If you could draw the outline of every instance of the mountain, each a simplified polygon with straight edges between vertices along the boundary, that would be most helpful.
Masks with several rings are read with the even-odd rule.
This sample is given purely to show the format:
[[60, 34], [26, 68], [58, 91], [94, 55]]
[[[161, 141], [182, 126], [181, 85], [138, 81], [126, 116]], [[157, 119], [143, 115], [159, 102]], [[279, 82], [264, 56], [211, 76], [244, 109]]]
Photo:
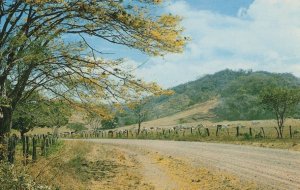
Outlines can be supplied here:
[[[179, 85], [173, 88], [174, 95], [168, 96], [152, 97], [146, 105], [146, 109], [149, 110], [147, 117], [148, 120], [155, 119], [171, 115], [187, 110], [193, 106], [217, 98], [219, 103], [210, 111], [215, 117], [212, 119], [227, 120], [251, 120], [272, 118], [272, 115], [261, 107], [259, 101], [259, 95], [261, 91], [270, 87], [286, 87], [295, 88], [300, 87], [300, 79], [289, 73], [273, 73], [262, 71], [257, 71], [257, 72], [241, 70], [237, 71], [227, 69], [216, 73], [204, 76], [194, 81]], [[130, 124], [135, 123], [135, 116], [128, 112], [122, 116], [125, 124]], [[295, 113], [295, 117], [300, 114]]]

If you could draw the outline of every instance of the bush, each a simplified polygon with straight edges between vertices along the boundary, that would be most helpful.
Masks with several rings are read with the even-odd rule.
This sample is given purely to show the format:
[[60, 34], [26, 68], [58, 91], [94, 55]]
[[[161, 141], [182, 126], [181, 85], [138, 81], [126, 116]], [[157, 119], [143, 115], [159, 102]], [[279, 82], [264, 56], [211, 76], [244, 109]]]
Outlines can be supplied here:
[[101, 122], [102, 128], [105, 129], [113, 129], [117, 127], [118, 123], [118, 119], [119, 118], [115, 117], [111, 119], [103, 119]]
[[12, 190], [10, 189], [17, 190], [51, 190], [51, 188], [47, 186], [39, 184], [38, 184], [33, 180], [31, 176], [26, 174], [23, 170], [18, 171], [14, 165], [11, 165], [5, 162], [0, 162], [0, 178], [1, 190]]
[[243, 137], [245, 140], [249, 140], [253, 138], [252, 137], [249, 133], [245, 133], [244, 135], [243, 133]]

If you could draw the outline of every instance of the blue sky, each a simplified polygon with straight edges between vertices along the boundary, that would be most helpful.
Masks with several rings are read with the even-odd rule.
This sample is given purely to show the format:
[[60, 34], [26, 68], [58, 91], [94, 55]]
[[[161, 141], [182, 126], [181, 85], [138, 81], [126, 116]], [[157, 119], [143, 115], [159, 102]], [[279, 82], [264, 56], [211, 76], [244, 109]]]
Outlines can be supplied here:
[[[233, 16], [236, 16], [241, 7], [247, 7], [254, 1], [252, 0], [226, 0], [226, 4], [224, 0], [187, 0], [186, 2], [190, 5], [195, 9], [200, 10], [205, 10], [215, 12], [221, 14]], [[90, 39], [89, 42], [91, 44], [99, 49], [104, 52], [112, 53], [114, 53], [110, 55], [106, 55], [105, 57], [110, 58], [122, 58], [127, 57], [135, 60], [136, 61], [144, 62], [150, 58], [146, 55], [137, 50], [128, 48], [121, 45], [110, 44], [109, 42], [101, 41], [93, 39]], [[172, 5], [177, 0], [169, 1], [166, 1], [165, 5], [163, 5], [163, 7]]]
[[234, 70], [243, 69], [262, 70], [274, 72], [290, 72], [300, 77], [300, 10], [300, 0], [187, 0], [170, 0], [161, 8], [165, 12], [169, 12], [173, 14], [177, 14], [183, 17], [182, 25], [185, 29], [185, 35], [191, 37], [192, 40], [186, 46], [185, 51], [181, 54], [170, 54], [163, 57], [150, 57], [136, 50], [91, 39], [92, 43], [101, 51], [115, 53], [112, 55], [107, 55], [106, 58], [125, 58], [128, 65], [135, 67], [146, 61], [148, 62], [136, 71], [137, 76], [147, 81], [156, 81], [164, 87], [171, 87], [223, 69], [229, 68]]
[[238, 12], [241, 7], [247, 7], [254, 1], [252, 0], [187, 0], [185, 1], [195, 9], [202, 10], [206, 10], [219, 13], [221, 14], [233, 16], [236, 16]]

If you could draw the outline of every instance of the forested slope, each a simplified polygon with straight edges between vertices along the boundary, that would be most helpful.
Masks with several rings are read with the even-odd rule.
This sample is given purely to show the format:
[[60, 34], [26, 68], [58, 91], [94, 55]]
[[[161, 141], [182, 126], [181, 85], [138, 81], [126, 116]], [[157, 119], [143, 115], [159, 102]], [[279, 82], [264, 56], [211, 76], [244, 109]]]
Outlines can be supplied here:
[[[148, 109], [147, 120], [163, 117], [177, 113], [187, 109], [196, 104], [202, 103], [215, 98], [219, 99], [219, 104], [213, 109], [210, 111], [217, 117], [214, 119], [227, 120], [248, 120], [267, 119], [272, 118], [271, 113], [263, 109], [260, 104], [259, 95], [263, 90], [274, 87], [284, 87], [295, 88], [300, 87], [300, 79], [289, 73], [273, 73], [261, 71], [254, 72], [241, 70], [235, 71], [227, 69], [210, 75], [206, 75], [194, 81], [179, 85], [171, 89], [176, 93], [170, 96], [152, 97], [146, 105], [146, 109]], [[135, 116], [128, 110], [119, 117], [123, 120], [125, 124], [130, 124], [135, 123]], [[294, 117], [298, 117], [299, 113], [295, 109]]]

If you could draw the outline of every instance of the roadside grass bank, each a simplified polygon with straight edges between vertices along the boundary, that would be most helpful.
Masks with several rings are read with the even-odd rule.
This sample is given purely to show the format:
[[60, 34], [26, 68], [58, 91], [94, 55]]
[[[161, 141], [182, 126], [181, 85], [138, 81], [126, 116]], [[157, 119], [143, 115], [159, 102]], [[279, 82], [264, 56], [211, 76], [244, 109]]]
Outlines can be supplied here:
[[44, 184], [52, 189], [59, 190], [82, 190], [115, 189], [140, 189], [144, 190], [153, 189], [151, 185], [142, 182], [141, 174], [137, 171], [138, 164], [134, 158], [129, 158], [123, 153], [114, 148], [108, 147], [98, 144], [87, 142], [80, 142], [74, 141], [70, 142], [66, 141], [62, 141], [63, 145], [58, 149], [47, 157], [40, 159], [35, 163], [26, 168], [26, 172], [33, 177], [34, 180], [38, 183]]
[[59, 141], [54, 144], [48, 148], [48, 150], [45, 155], [41, 156], [41, 155], [38, 156], [38, 160], [33, 160], [31, 156], [26, 153], [24, 157], [23, 153], [22, 144], [17, 144], [15, 148], [14, 161], [13, 165], [5, 160], [0, 161], [0, 178], [1, 190], [13, 190], [11, 189], [18, 190], [48, 190], [52, 188], [38, 179], [40, 173], [44, 171], [40, 170], [36, 170], [35, 172], [30, 172], [35, 169], [36, 164], [40, 163], [50, 158], [54, 155], [58, 153], [63, 147], [63, 141]]

